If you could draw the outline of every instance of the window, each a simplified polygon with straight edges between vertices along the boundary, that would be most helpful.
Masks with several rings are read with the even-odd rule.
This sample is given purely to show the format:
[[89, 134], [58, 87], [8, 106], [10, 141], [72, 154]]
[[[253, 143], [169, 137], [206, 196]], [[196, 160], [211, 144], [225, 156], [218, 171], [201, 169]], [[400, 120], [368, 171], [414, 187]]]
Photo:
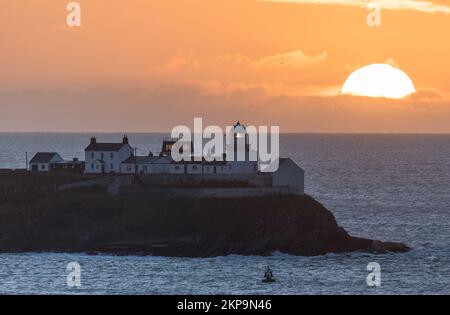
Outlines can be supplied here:
[[105, 153], [101, 152], [101, 157], [102, 161], [104, 158], [104, 154]]
[[114, 153], [110, 153], [110, 158], [113, 159], [114, 157]]
[[44, 164], [42, 165], [41, 166], [42, 171], [43, 170], [47, 169], [46, 168]]
[[149, 170], [148, 169], [148, 168], [145, 164], [143, 167], [144, 172], [145, 171]]
[[179, 170], [179, 166], [175, 166], [175, 170]]
[[94, 159], [95, 155], [94, 157], [94, 152], [91, 152], [91, 158]]
[[110, 169], [113, 170], [114, 170], [114, 165], [112, 164], [110, 164]]
[[92, 162], [91, 167], [92, 171], [94, 168], [94, 164]]
[[197, 166], [193, 166], [193, 170], [197, 170]]

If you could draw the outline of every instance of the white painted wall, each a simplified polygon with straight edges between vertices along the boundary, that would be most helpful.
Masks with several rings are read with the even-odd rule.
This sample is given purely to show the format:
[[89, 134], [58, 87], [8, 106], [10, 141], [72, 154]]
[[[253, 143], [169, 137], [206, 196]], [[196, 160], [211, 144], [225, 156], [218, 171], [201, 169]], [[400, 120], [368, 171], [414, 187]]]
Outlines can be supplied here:
[[284, 186], [288, 186], [299, 195], [304, 195], [304, 181], [305, 171], [294, 162], [290, 159], [289, 159], [280, 164], [278, 171], [273, 173], [272, 180], [272, 185], [275, 187]]
[[133, 163], [122, 163], [121, 166], [121, 174], [135, 174], [135, 164]]
[[212, 165], [204, 165], [203, 168], [203, 174], [213, 174], [215, 173], [214, 168], [216, 166]]
[[57, 153], [50, 161], [49, 163], [30, 163], [29, 165], [29, 169], [32, 170], [33, 170], [33, 166], [37, 166], [39, 172], [49, 172], [50, 170], [50, 164], [64, 161], [62, 157]]
[[168, 169], [170, 174], [185, 174], [186, 165], [184, 164], [169, 164]]
[[171, 165], [169, 160], [165, 157], [159, 157], [159, 158], [151, 163], [151, 165], [149, 165], [149, 171], [147, 171], [151, 174], [164, 174], [169, 173], [169, 166]]
[[121, 173], [122, 170], [121, 163], [133, 155], [133, 149], [130, 145], [126, 144], [118, 151], [113, 152], [111, 151], [105, 151], [101, 152], [97, 151], [85, 151], [85, 173], [92, 174], [102, 174], [102, 164], [99, 160], [104, 162], [105, 168], [105, 173]]
[[[138, 173], [153, 174], [258, 174], [257, 163], [255, 162], [232, 162], [222, 165], [210, 165], [188, 164], [171, 164], [166, 158], [161, 158], [151, 163], [144, 163], [138, 164]], [[120, 169], [122, 174], [135, 174], [135, 163], [122, 163]]]
[[231, 174], [231, 165], [227, 163], [228, 164], [222, 165], [220, 165], [216, 167], [216, 173], [219, 174]]
[[42, 172], [48, 172], [49, 170], [49, 163], [30, 163], [30, 170], [32, 170], [34, 169], [32, 168], [37, 166], [37, 171]]
[[[151, 174], [169, 174], [169, 169], [170, 161], [165, 157], [157, 157], [153, 162], [139, 163], [137, 165], [138, 169], [138, 173]], [[135, 174], [135, 163], [121, 163], [121, 174]]]
[[203, 172], [203, 166], [200, 164], [188, 164], [186, 168], [186, 173], [189, 174], [202, 174]]
[[239, 162], [233, 161], [235, 162], [228, 162], [230, 166], [231, 164], [230, 174], [256, 174], [258, 171], [258, 162], [252, 162], [248, 161], [244, 162]]

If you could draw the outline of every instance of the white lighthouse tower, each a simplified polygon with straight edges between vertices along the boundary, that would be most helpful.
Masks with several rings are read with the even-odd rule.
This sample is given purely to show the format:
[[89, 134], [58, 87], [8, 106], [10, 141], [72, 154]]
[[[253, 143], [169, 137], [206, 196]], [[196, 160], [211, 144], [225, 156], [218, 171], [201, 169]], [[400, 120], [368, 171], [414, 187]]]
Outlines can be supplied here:
[[229, 164], [231, 168], [231, 173], [238, 173], [242, 174], [247, 173], [257, 173], [258, 171], [257, 151], [252, 150], [251, 146], [250, 137], [246, 127], [238, 121], [232, 128], [229, 135], [227, 137], [227, 144], [226, 157]]

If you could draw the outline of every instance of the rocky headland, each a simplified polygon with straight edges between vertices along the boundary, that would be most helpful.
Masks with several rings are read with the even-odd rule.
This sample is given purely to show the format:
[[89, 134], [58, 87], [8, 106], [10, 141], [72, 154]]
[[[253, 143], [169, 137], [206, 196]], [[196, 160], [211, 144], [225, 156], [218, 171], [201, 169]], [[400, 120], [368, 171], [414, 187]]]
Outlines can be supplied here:
[[[0, 252], [73, 252], [98, 253], [192, 257], [208, 257], [234, 254], [247, 255], [269, 255], [274, 252], [308, 256], [359, 251], [377, 253], [409, 251], [409, 247], [401, 243], [384, 242], [350, 236], [337, 222], [333, 214], [317, 201], [310, 197], [293, 195], [237, 198], [215, 198], [203, 199], [158, 197], [142, 194], [108, 195], [102, 187], [61, 191], [45, 189], [17, 189], [8, 193], [6, 189], [11, 183], [10, 175], [0, 174], [0, 190], [4, 187], [4, 194], [0, 196]], [[45, 178], [45, 183], [35, 177], [32, 184], [52, 187], [54, 179]], [[31, 180], [29, 175], [22, 175], [20, 188]]]

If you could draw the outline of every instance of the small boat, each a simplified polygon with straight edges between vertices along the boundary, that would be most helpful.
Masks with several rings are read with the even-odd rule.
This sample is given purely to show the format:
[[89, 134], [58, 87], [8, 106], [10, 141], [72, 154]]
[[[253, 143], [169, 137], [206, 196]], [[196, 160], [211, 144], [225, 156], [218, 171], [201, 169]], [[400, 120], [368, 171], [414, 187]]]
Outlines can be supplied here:
[[273, 273], [270, 267], [271, 266], [267, 266], [264, 275], [264, 279], [261, 281], [264, 283], [273, 283], [277, 281], [273, 278]]

